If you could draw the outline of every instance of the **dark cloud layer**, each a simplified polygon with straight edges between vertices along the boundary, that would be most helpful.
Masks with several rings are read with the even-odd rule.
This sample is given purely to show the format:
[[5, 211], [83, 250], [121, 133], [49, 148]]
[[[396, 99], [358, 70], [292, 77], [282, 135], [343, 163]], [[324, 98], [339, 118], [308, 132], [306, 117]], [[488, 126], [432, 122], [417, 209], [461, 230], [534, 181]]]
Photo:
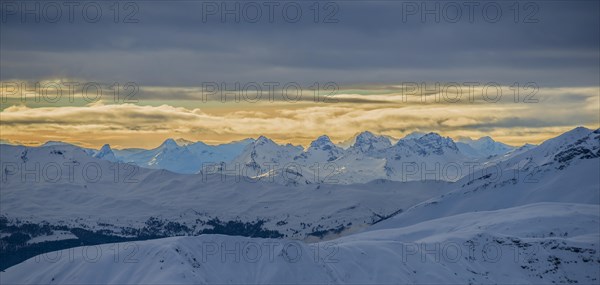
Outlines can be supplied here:
[[[245, 7], [248, 2], [166, 1], [131, 1], [132, 5], [125, 9], [126, 2], [120, 2], [119, 24], [114, 22], [113, 2], [101, 2], [102, 18], [94, 24], [82, 17], [81, 10], [76, 6], [73, 24], [68, 21], [64, 1], [53, 1], [62, 7], [62, 18], [55, 23], [50, 23], [42, 16], [38, 24], [30, 14], [24, 19], [18, 10], [12, 15], [12, 8], [40, 3], [42, 12], [45, 2], [3, 1], [0, 31], [0, 76], [2, 80], [36, 80], [59, 77], [84, 79], [107, 82], [136, 82], [143, 86], [196, 86], [209, 81], [227, 82], [268, 81], [309, 83], [334, 81], [340, 84], [394, 83], [406, 81], [470, 81], [511, 83], [535, 81], [541, 86], [599, 86], [599, 1], [538, 1], [527, 7], [520, 1], [518, 23], [514, 22], [515, 1], [475, 2], [473, 23], [468, 20], [468, 9], [462, 2], [358, 1], [319, 2], [319, 22], [314, 23], [314, 1], [280, 2], [255, 2], [264, 14], [256, 24], [241, 16], [238, 24], [230, 14], [222, 23], [219, 15], [210, 15], [203, 22], [203, 11], [213, 4]], [[438, 24], [430, 14], [423, 22], [419, 13], [403, 18], [403, 11], [416, 5], [440, 6], [442, 15]], [[298, 22], [291, 23], [282, 16], [281, 6], [297, 4], [301, 7], [303, 13]], [[482, 7], [497, 5], [501, 8], [502, 16], [496, 23], [484, 17]], [[451, 23], [452, 7], [443, 10], [450, 3], [456, 3], [463, 13], [458, 23]], [[267, 20], [267, 3], [277, 3], [272, 24]], [[139, 23], [122, 23], [125, 16], [132, 11], [133, 7], [140, 8], [133, 17]], [[332, 15], [329, 19], [338, 23], [324, 23], [326, 15]], [[75, 1], [82, 7], [91, 2]]]

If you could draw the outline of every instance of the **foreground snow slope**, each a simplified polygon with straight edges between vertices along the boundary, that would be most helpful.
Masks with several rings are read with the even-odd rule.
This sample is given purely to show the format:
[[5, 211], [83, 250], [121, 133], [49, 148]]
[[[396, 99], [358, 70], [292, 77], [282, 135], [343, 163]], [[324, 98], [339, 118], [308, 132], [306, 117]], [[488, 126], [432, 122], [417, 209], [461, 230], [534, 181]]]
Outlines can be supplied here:
[[368, 231], [323, 243], [307, 244], [274, 239], [262, 239], [215, 235], [206, 235], [194, 237], [177, 237], [124, 244], [107, 244], [91, 248], [81, 247], [36, 257], [10, 268], [0, 274], [3, 283], [12, 284], [161, 284], [184, 283], [253, 284], [258, 283], [281, 284], [310, 284], [341, 283], [367, 284], [404, 283], [436, 284], [499, 283], [505, 284], [596, 283], [600, 280], [599, 206], [562, 203], [540, 203], [494, 211], [462, 214], [428, 221], [405, 227]]

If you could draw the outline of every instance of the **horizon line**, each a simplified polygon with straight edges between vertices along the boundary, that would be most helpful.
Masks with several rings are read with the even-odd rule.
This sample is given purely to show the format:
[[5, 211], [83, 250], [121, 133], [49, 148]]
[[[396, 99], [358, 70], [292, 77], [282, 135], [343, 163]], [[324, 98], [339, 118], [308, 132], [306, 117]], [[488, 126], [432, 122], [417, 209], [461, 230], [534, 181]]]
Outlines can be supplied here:
[[[379, 134], [369, 130], [365, 130], [357, 133], [347, 139], [335, 142], [331, 139], [329, 135], [325, 134], [320, 135], [313, 139], [311, 143], [315, 141], [320, 137], [325, 136], [335, 145], [344, 149], [351, 147], [356, 142], [353, 142], [359, 134], [370, 133], [374, 136], [387, 138], [391, 144], [395, 144], [399, 141], [415, 133], [424, 135], [431, 134], [436, 134], [444, 138], [449, 138], [454, 142], [463, 142], [468, 139], [474, 141], [489, 137], [495, 142], [504, 144], [516, 148], [526, 145], [539, 145], [537, 144], [527, 142], [521, 145], [513, 145], [499, 141], [490, 136], [483, 136], [478, 138], [474, 138], [466, 136], [446, 136], [437, 131], [413, 131], [409, 133], [401, 138], [397, 138], [392, 136]], [[212, 146], [218, 146], [241, 142], [247, 140], [257, 141], [261, 136], [266, 138], [278, 145], [288, 145], [299, 146], [306, 150], [310, 145], [305, 146], [301, 144], [295, 144], [287, 142], [281, 143], [264, 135], [258, 135], [256, 138], [252, 137], [221, 143], [214, 144], [199, 140], [191, 140], [181, 137], [176, 138], [172, 137], [165, 138], [160, 144], [155, 147], [150, 148], [136, 147], [112, 147], [110, 143], [105, 143], [97, 149], [101, 149], [104, 145], [108, 145], [112, 149], [120, 150], [131, 149], [141, 149], [148, 150], [155, 149], [161, 146], [167, 141], [172, 140], [179, 146], [185, 146], [191, 144], [201, 143]], [[83, 148], [89, 148], [96, 149], [91, 147], [87, 147], [79, 143], [66, 141], [54, 140], [49, 140], [43, 143], [29, 144], [25, 144], [17, 142], [13, 142], [6, 140], [0, 138], [0, 144], [3, 144], [16, 146], [41, 147], [49, 143], [63, 143], [72, 145]], [[588, 130], [594, 130], [582, 125], [578, 125], [563, 133], [562, 134], [578, 128], [584, 128]], [[183, 140], [189, 143], [182, 145], [176, 142]]]

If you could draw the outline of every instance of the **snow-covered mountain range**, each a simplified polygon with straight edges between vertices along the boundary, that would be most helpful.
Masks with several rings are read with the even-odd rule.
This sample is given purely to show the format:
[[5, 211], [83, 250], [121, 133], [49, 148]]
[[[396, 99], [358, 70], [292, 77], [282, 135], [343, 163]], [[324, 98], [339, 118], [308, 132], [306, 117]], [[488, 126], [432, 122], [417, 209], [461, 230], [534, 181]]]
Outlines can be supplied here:
[[178, 173], [189, 174], [197, 173], [201, 171], [203, 164], [217, 162], [227, 162], [238, 156], [245, 147], [255, 140], [249, 139], [215, 146], [206, 144], [202, 142], [192, 142], [181, 140], [167, 139], [161, 145], [156, 148], [148, 150], [138, 149], [127, 149], [115, 151], [115, 156], [120, 161], [126, 163], [132, 163], [140, 167], [155, 169], [163, 169]]
[[[486, 137], [478, 140], [465, 140], [457, 142], [450, 138], [441, 136], [435, 133], [413, 133], [393, 143], [390, 138], [365, 131], [355, 136], [351, 145], [347, 149], [335, 144], [325, 134], [316, 139], [306, 148], [289, 144], [281, 145], [264, 136], [220, 145], [209, 145], [202, 142], [192, 142], [181, 139], [168, 139], [155, 149], [112, 149], [107, 143], [99, 150], [81, 148], [94, 157], [113, 162], [130, 163], [143, 168], [162, 169], [181, 174], [194, 174], [218, 171], [230, 174], [234, 172], [246, 177], [271, 177], [284, 184], [293, 183], [330, 183], [343, 184], [362, 183], [377, 179], [385, 179], [397, 181], [407, 181], [429, 179], [455, 181], [461, 177], [460, 173], [452, 175], [446, 175], [448, 164], [458, 164], [461, 171], [467, 167], [465, 163], [482, 163], [511, 152], [514, 148]], [[49, 142], [42, 146], [63, 146], [68, 144], [57, 142]], [[291, 181], [286, 176], [298, 176], [297, 180]], [[457, 165], [451, 165], [454, 171]]]
[[[460, 143], [433, 133], [412, 135], [393, 143], [388, 138], [367, 132], [359, 134], [352, 145], [344, 150], [324, 135], [305, 148], [291, 145], [280, 145], [265, 137], [224, 146], [193, 146], [199, 143], [168, 141], [155, 150], [111, 150], [108, 145], [96, 151], [62, 143], [52, 143], [39, 147], [1, 145], [2, 173], [0, 208], [0, 239], [4, 258], [0, 275], [8, 283], [287, 283], [553, 283], [598, 283], [600, 277], [600, 131], [579, 127], [536, 146], [528, 145], [516, 148], [491, 147], [487, 139], [469, 146], [477, 153], [466, 153]], [[136, 245], [135, 263], [114, 262], [114, 255], [103, 255], [92, 263], [75, 254], [73, 258], [49, 262], [32, 255], [55, 250], [87, 250], [79, 246], [127, 241]], [[199, 154], [203, 148], [218, 161], [226, 162], [183, 174], [172, 171], [178, 158], [191, 169], [185, 157]], [[273, 243], [273, 258], [244, 260], [248, 244], [264, 246]], [[240, 261], [222, 260], [222, 248], [239, 248]], [[158, 157], [153, 167], [138, 167], [120, 162], [148, 163]], [[127, 243], [101, 245], [101, 250], [107, 250]], [[294, 250], [302, 252], [302, 258], [293, 262]], [[245, 173], [235, 169], [237, 164], [249, 169]], [[334, 167], [312, 167], [315, 163]], [[460, 250], [459, 259], [452, 250]]]

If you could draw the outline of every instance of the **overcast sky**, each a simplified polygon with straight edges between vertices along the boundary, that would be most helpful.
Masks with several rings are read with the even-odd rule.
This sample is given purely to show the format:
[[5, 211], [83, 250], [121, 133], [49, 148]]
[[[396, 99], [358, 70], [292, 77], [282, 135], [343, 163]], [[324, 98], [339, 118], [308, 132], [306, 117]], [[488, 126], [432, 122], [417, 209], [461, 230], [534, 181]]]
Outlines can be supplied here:
[[[554, 99], [527, 109], [535, 118], [525, 114], [519, 115], [517, 107], [505, 105], [506, 118], [467, 124], [458, 128], [441, 124], [401, 125], [384, 122], [384, 118], [336, 132], [340, 139], [359, 131], [357, 127], [371, 127], [371, 131], [399, 135], [412, 130], [425, 130], [476, 135], [495, 132], [516, 144], [524, 142], [528, 131], [535, 142], [575, 125], [598, 127], [598, 89], [600, 77], [599, 1], [545, 1], [537, 2], [475, 1], [468, 5], [463, 1], [347, 1], [329, 2], [301, 1], [276, 2], [144, 1], [121, 2], [117, 8], [113, 2], [76, 1], [71, 20], [68, 7], [63, 1], [53, 1], [58, 6], [48, 6], [43, 2], [3, 1], [0, 31], [0, 78], [2, 82], [35, 82], [45, 80], [76, 80], [80, 82], [133, 82], [140, 87], [140, 101], [133, 106], [181, 108], [180, 113], [199, 111], [225, 120], [242, 111], [267, 114], [267, 122], [273, 122], [281, 116], [290, 119], [303, 109], [290, 103], [280, 107], [295, 114], [285, 116], [255, 105], [235, 105], [227, 112], [209, 105], [199, 105], [197, 98], [180, 95], [207, 82], [224, 82], [231, 85], [235, 82], [297, 82], [307, 87], [313, 82], [333, 82], [354, 99], [334, 105], [354, 111], [375, 108], [359, 100], [372, 100], [376, 90], [386, 89], [389, 96], [396, 94], [389, 87], [406, 82], [496, 82], [504, 86], [534, 82], [540, 89], [539, 97], [551, 93]], [[232, 126], [230, 134], [203, 124], [202, 130], [191, 127], [177, 133], [146, 130], [152, 134], [144, 144], [152, 145], [169, 136], [178, 136], [222, 142], [235, 138], [268, 133], [276, 139], [303, 143], [332, 127], [299, 130], [297, 134], [285, 129], [280, 133], [265, 125], [244, 134]], [[25, 122], [19, 125], [8, 120], [26, 108], [81, 108], [84, 113], [95, 107], [64, 104], [37, 106], [9, 101], [2, 106], [3, 139], [21, 142], [60, 139], [95, 145], [101, 142], [83, 139], [76, 128], [62, 127], [37, 140], [21, 134], [35, 126]], [[579, 109], [556, 117], [544, 118], [540, 108], [561, 107], [550, 102], [566, 102]], [[125, 147], [134, 144], [107, 129], [99, 129], [99, 139], [113, 139]], [[465, 107], [463, 115], [479, 120], [475, 107]], [[233, 9], [239, 4], [239, 23], [233, 14], [221, 15], [223, 9]], [[37, 9], [39, 3], [39, 21], [31, 14], [24, 13], [22, 8]], [[398, 107], [381, 102], [396, 99], [381, 98], [379, 108], [392, 109]], [[433, 14], [421, 15], [424, 9], [435, 9], [437, 4], [438, 22]], [[52, 130], [56, 119], [46, 118], [44, 129]], [[97, 2], [102, 14], [97, 22], [94, 18]], [[456, 112], [448, 112], [445, 120], [456, 120]], [[145, 124], [127, 127], [142, 132]], [[298, 118], [298, 127], [307, 126], [306, 121]], [[56, 7], [61, 11], [61, 18], [56, 18]], [[511, 128], [521, 131], [508, 136]], [[76, 124], [96, 125], [91, 121]], [[295, 17], [298, 7], [303, 15]], [[120, 14], [115, 24], [115, 10]], [[184, 103], [168, 102], [186, 99]]]

